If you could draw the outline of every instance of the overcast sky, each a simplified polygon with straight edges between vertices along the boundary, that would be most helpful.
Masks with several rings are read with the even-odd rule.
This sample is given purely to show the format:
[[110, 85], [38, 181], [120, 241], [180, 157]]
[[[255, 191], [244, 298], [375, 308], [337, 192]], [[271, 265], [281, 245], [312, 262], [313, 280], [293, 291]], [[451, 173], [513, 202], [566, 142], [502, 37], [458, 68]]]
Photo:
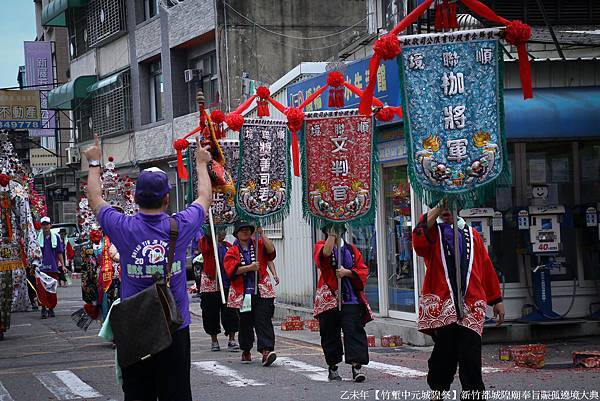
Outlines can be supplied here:
[[23, 41], [35, 40], [35, 10], [33, 0], [2, 0], [2, 11], [0, 14], [0, 50], [0, 88], [17, 86], [17, 80], [18, 66], [24, 65]]

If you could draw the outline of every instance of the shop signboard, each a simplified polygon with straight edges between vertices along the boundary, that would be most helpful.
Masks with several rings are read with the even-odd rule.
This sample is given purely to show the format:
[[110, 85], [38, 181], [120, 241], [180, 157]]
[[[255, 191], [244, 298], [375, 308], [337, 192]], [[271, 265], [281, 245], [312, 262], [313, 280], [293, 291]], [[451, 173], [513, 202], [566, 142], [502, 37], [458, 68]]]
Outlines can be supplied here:
[[36, 90], [0, 90], [0, 128], [11, 129], [23, 129], [40, 128], [42, 124], [41, 120], [40, 103], [40, 93]]
[[34, 88], [40, 91], [41, 115], [41, 127], [29, 130], [29, 135], [33, 137], [51, 136], [55, 135], [56, 122], [55, 111], [51, 111], [47, 109], [47, 96], [49, 91], [53, 88], [54, 80], [54, 74], [52, 58], [52, 43], [41, 41], [25, 41], [24, 46], [25, 60], [26, 80], [28, 87]]

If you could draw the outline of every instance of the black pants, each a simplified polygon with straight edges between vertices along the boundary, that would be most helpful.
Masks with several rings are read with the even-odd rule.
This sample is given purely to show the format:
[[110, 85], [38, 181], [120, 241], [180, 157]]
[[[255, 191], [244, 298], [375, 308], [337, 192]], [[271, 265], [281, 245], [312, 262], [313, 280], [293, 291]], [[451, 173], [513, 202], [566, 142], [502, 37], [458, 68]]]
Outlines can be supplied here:
[[[327, 365], [330, 366], [336, 365], [342, 361], [342, 357], [345, 353], [345, 362], [349, 364], [357, 363], [361, 365], [365, 365], [369, 363], [368, 345], [367, 337], [363, 323], [363, 315], [365, 312], [363, 305], [343, 305], [341, 312], [337, 308], [329, 310], [319, 315], [319, 319], [321, 342]], [[343, 343], [341, 337], [342, 331], [344, 336]]]
[[130, 401], [182, 401], [192, 401], [190, 381], [190, 367], [191, 363], [190, 348], [190, 336], [189, 327], [177, 331], [173, 336], [173, 342], [170, 347], [149, 359], [137, 363], [122, 370], [123, 381], [124, 401]]
[[[229, 335], [239, 331], [239, 318], [237, 309], [229, 308], [221, 302], [220, 292], [201, 293], [201, 300], [202, 318], [204, 330], [208, 335], [215, 336], [221, 332], [221, 323], [223, 327], [225, 335]], [[227, 299], [229, 289], [225, 289], [225, 299]]]
[[37, 296], [36, 292], [34, 288], [36, 284], [36, 280], [35, 275], [27, 275], [27, 280], [30, 282], [27, 285], [29, 299], [32, 306], [37, 306]]
[[261, 353], [265, 351], [273, 351], [275, 344], [275, 335], [272, 320], [274, 312], [274, 298], [262, 298], [257, 295], [252, 295], [252, 310], [248, 312], [239, 313], [240, 327], [238, 338], [241, 351], [251, 351], [254, 343], [254, 331], [256, 331], [257, 343], [257, 350]]
[[459, 369], [459, 376], [463, 392], [470, 396], [470, 398], [465, 397], [460, 399], [483, 399], [482, 394], [477, 393], [484, 391], [485, 387], [482, 378], [481, 345], [481, 338], [476, 332], [457, 324], [452, 324], [435, 330], [432, 336], [435, 344], [428, 362], [429, 369], [427, 381], [431, 389], [435, 391], [448, 391], [453, 381], [458, 365]]

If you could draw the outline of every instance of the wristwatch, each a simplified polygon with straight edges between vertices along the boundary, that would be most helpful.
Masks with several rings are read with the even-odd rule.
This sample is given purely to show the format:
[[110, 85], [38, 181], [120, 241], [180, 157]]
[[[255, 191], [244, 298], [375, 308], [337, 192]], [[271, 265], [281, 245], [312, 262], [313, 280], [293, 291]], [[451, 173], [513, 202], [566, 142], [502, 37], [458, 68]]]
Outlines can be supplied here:
[[90, 160], [88, 163], [88, 165], [90, 168], [95, 167], [101, 167], [101, 162], [98, 160]]

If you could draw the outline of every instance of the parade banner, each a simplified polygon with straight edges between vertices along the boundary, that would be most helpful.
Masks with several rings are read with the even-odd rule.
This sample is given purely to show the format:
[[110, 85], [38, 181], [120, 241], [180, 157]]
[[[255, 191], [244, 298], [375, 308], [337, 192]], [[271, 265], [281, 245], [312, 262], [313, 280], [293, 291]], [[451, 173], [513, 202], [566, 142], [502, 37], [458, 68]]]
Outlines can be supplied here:
[[413, 189], [431, 207], [444, 197], [469, 205], [483, 201], [488, 193], [492, 193], [496, 185], [510, 180], [508, 169], [504, 130], [502, 70], [503, 64], [499, 37], [500, 31], [495, 29], [420, 35], [400, 37], [402, 52], [399, 58], [403, 96], [410, 179]]
[[[237, 213], [235, 205], [235, 188], [231, 186], [213, 186], [213, 198], [212, 207], [214, 223], [218, 226], [232, 225], [237, 219]], [[240, 154], [240, 146], [238, 140], [224, 140], [218, 141], [224, 157], [225, 163], [224, 169], [230, 173], [234, 184], [237, 182], [238, 165]], [[190, 157], [188, 163], [188, 167], [191, 177], [192, 199], [188, 199], [188, 204], [197, 198], [197, 181], [195, 167], [195, 157], [196, 145], [192, 143], [188, 149]]]
[[304, 201], [304, 215], [312, 222], [322, 226], [327, 223], [348, 223], [355, 225], [372, 224], [375, 210], [375, 192], [377, 177], [372, 117], [360, 115], [355, 108], [336, 111], [306, 113], [305, 124], [302, 147], [303, 151], [302, 167], [303, 171]]
[[289, 203], [291, 179], [290, 172], [290, 144], [286, 121], [265, 119], [247, 119], [240, 131], [240, 158], [236, 186], [236, 207], [241, 218], [250, 221], [256, 221], [263, 225], [267, 225], [282, 220], [289, 211]]

